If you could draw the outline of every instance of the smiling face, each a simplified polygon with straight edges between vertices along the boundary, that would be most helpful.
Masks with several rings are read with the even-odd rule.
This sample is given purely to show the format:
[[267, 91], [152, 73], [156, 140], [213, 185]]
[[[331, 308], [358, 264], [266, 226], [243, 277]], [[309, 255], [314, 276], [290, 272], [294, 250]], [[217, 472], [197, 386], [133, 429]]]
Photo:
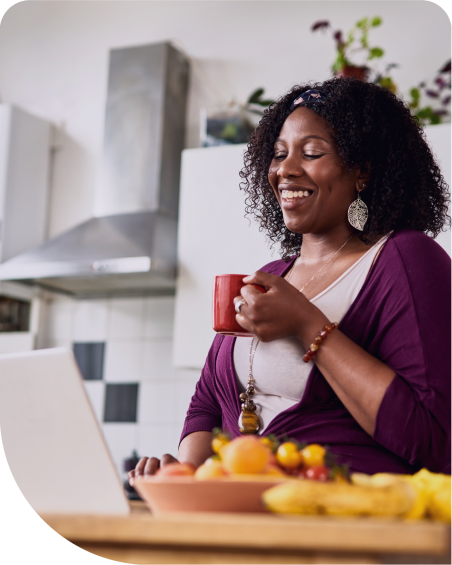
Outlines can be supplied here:
[[301, 234], [324, 234], [342, 228], [350, 229], [347, 219], [347, 209], [356, 196], [356, 188], [361, 189], [358, 172], [351, 174], [342, 163], [333, 139], [331, 128], [313, 111], [303, 106], [291, 113], [284, 123], [279, 136], [274, 146], [274, 155], [269, 168], [268, 178], [283, 212], [284, 222], [290, 231]]

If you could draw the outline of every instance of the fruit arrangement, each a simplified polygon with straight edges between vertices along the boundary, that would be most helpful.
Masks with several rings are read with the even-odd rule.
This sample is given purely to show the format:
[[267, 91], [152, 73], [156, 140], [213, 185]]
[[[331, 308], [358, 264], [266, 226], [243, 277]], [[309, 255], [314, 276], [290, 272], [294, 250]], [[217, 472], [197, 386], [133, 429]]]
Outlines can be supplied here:
[[276, 513], [403, 517], [407, 519], [427, 519], [451, 522], [451, 477], [423, 469], [414, 475], [400, 475], [385, 473], [370, 475], [355, 473], [349, 475], [347, 467], [338, 465], [328, 449], [318, 444], [302, 445], [289, 438], [281, 443], [273, 436], [242, 436], [232, 440], [220, 430], [214, 430], [212, 448], [215, 454], [197, 468], [189, 463], [175, 463], [166, 465], [157, 472], [156, 478], [188, 476], [197, 481], [230, 480], [274, 481], [280, 483], [264, 492], [261, 499], [267, 509]]
[[348, 471], [346, 467], [338, 465], [327, 448], [317, 444], [301, 445], [294, 440], [289, 439], [281, 443], [273, 436], [243, 436], [230, 440], [228, 435], [219, 430], [214, 430], [214, 437], [212, 441], [212, 448], [215, 454], [196, 470], [194, 477], [199, 480], [205, 480], [218, 479], [233, 475], [254, 475], [278, 478], [292, 478], [309, 479], [319, 481], [347, 481]]

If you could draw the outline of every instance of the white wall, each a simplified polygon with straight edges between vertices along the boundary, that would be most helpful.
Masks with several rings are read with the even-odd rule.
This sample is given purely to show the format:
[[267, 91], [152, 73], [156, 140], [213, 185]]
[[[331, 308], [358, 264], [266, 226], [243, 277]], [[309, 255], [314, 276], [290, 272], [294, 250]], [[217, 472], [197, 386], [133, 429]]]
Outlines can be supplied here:
[[[347, 31], [362, 16], [381, 15], [384, 24], [372, 32], [371, 41], [387, 50], [386, 61], [401, 64], [394, 72], [394, 79], [403, 93], [424, 78], [431, 77], [450, 55], [450, 25], [447, 15], [435, 3], [415, 1], [386, 2], [300, 1], [112, 1], [63, 1], [43, 2], [39, 1], [17, 3], [5, 15], [0, 26], [0, 97], [62, 127], [53, 170], [51, 212], [49, 234], [53, 236], [92, 216], [98, 162], [102, 145], [104, 112], [106, 98], [108, 53], [110, 48], [173, 40], [182, 46], [195, 60], [226, 101], [235, 98], [243, 102], [256, 87], [263, 86], [269, 96], [277, 97], [295, 83], [308, 80], [324, 80], [330, 76], [329, 68], [334, 58], [334, 43], [330, 35], [310, 32], [310, 25], [320, 19], [329, 19], [335, 28]], [[199, 108], [214, 106], [219, 100], [198, 76], [192, 75], [188, 113], [187, 147], [198, 147]]]

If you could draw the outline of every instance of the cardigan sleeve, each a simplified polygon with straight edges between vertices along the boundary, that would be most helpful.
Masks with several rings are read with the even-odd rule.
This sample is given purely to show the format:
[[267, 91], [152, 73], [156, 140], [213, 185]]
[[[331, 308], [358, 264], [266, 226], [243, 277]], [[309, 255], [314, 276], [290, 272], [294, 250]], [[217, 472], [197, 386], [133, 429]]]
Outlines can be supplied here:
[[221, 335], [217, 335], [214, 340], [208, 354], [207, 359], [189, 406], [180, 440], [180, 442], [188, 435], [197, 431], [207, 431], [211, 432], [214, 428], [222, 426], [222, 414], [220, 406], [217, 399], [215, 385], [216, 361], [219, 349], [224, 337]]
[[396, 376], [387, 390], [378, 411], [373, 439], [414, 466], [428, 468], [432, 471], [450, 473], [450, 420], [451, 416], [450, 319], [450, 258], [433, 240], [424, 235], [411, 233], [411, 237], [399, 237], [393, 242], [390, 283], [382, 272], [380, 284], [388, 288], [387, 300], [382, 302], [379, 329], [378, 357], [396, 372]]

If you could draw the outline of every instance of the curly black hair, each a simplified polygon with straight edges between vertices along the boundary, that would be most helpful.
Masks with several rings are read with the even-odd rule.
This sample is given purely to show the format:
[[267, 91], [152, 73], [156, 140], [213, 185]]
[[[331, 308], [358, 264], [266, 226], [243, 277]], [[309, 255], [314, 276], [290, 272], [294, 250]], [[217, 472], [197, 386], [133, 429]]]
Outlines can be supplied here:
[[448, 212], [449, 188], [426, 141], [423, 129], [404, 102], [387, 89], [375, 84], [363, 82], [353, 78], [334, 78], [321, 83], [309, 83], [296, 86], [266, 109], [260, 122], [251, 137], [244, 156], [244, 166], [240, 173], [242, 180], [239, 187], [246, 192], [246, 215], [252, 215], [258, 221], [260, 230], [265, 232], [272, 243], [280, 243], [282, 258], [286, 260], [300, 251], [303, 235], [292, 232], [285, 226], [281, 209], [267, 177], [274, 152], [274, 144], [286, 119], [291, 112], [291, 103], [308, 89], [316, 89], [322, 92], [322, 101], [311, 98], [304, 105], [315, 112], [330, 125], [340, 158], [350, 171], [357, 167], [370, 168], [371, 178], [367, 188], [361, 195], [369, 210], [369, 217], [360, 238], [369, 245], [388, 232], [409, 228], [424, 232], [434, 237], [451, 221]]

